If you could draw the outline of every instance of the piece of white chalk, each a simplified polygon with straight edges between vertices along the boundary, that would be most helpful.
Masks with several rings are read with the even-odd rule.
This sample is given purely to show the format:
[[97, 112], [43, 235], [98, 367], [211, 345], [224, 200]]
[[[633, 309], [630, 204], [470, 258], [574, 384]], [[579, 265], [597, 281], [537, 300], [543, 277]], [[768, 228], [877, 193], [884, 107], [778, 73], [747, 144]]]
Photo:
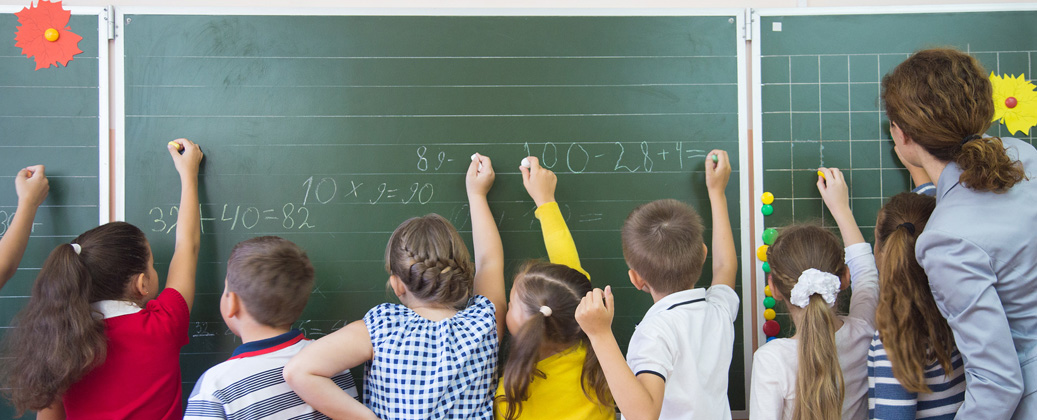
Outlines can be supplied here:
[[[478, 153], [474, 153], [476, 154], [471, 155], [471, 160], [475, 161], [477, 159]], [[484, 170], [483, 169], [483, 165], [480, 161], [478, 169], [480, 171]]]
[[523, 158], [521, 161], [520, 165], [523, 167], [528, 168], [530, 167], [530, 163], [528, 159], [529, 158]]

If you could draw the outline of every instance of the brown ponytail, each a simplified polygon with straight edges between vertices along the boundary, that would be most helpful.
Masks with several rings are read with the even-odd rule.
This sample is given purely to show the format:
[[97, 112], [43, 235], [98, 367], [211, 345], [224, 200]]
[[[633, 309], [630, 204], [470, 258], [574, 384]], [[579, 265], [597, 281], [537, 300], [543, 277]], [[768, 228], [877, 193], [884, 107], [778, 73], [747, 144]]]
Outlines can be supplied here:
[[882, 79], [882, 96], [890, 121], [895, 122], [906, 136], [923, 147], [929, 154], [943, 162], [954, 162], [964, 171], [958, 180], [969, 188], [978, 191], [1004, 192], [1026, 177], [1020, 162], [1009, 159], [1000, 138], [988, 138], [966, 141], [970, 136], [982, 134], [990, 127], [994, 111], [991, 84], [984, 68], [975, 58], [954, 49], [931, 49], [917, 52]]
[[[835, 341], [835, 314], [820, 295], [811, 295], [808, 304], [795, 319], [798, 339], [798, 367], [796, 385], [796, 405], [793, 420], [829, 420], [841, 418], [844, 395], [844, 382]], [[781, 296], [788, 297], [803, 271], [812, 268], [839, 276], [846, 271], [843, 247], [833, 233], [816, 225], [794, 225], [784, 229], [769, 249], [767, 255], [771, 269], [770, 280]]]
[[[578, 271], [564, 265], [541, 262], [528, 262], [519, 272], [513, 286], [517, 291], [518, 299], [512, 302], [516, 310], [524, 310], [530, 317], [511, 340], [510, 352], [504, 366], [503, 382], [504, 396], [498, 398], [499, 407], [504, 410], [503, 417], [508, 420], [514, 420], [520, 415], [523, 402], [529, 398], [528, 388], [535, 377], [546, 378], [545, 374], [536, 368], [542, 348], [562, 348], [567, 350], [582, 344], [586, 351], [581, 377], [581, 387], [586, 397], [605, 407], [613, 407], [614, 403], [602, 370], [588, 338], [575, 320], [575, 311], [582, 297], [593, 288], [587, 277]], [[542, 306], [551, 308], [551, 316], [545, 316], [539, 311]]]
[[4, 356], [9, 359], [4, 363], [5, 395], [11, 401], [19, 416], [28, 410], [41, 410], [50, 406], [89, 371], [104, 361], [106, 352], [106, 340], [103, 321], [96, 316], [89, 304], [102, 300], [126, 298], [127, 286], [133, 277], [148, 271], [149, 248], [143, 232], [128, 223], [114, 222], [92, 229], [72, 241], [82, 247], [78, 255], [70, 244], [59, 244], [50, 254], [40, 270], [27, 305], [15, 318], [14, 327], [4, 340]]
[[459, 234], [449, 221], [437, 214], [428, 215], [409, 219], [396, 228], [387, 245], [385, 255], [387, 272], [398, 277], [411, 293], [419, 299], [463, 310], [473, 293], [474, 269], [467, 248]]
[[936, 306], [924, 269], [919, 265], [915, 257], [915, 244], [917, 237], [923, 230], [935, 206], [935, 198], [913, 193], [902, 193], [892, 197], [879, 213], [876, 224], [876, 248], [880, 255], [879, 262], [880, 287], [878, 307], [876, 313], [876, 325], [891, 364], [894, 376], [909, 392], [931, 392], [926, 383], [925, 369], [930, 364], [937, 360], [946, 372], [952, 372], [951, 358], [954, 348], [954, 340], [950, 327]]

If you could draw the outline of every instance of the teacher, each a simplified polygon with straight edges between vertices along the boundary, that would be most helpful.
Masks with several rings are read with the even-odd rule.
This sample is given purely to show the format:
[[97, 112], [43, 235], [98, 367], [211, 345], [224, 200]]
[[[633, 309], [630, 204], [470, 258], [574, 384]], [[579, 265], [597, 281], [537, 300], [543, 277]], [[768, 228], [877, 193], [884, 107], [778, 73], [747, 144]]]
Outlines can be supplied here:
[[952, 49], [930, 49], [912, 55], [883, 79], [882, 94], [895, 144], [907, 163], [921, 166], [936, 184], [936, 208], [916, 245], [916, 257], [927, 274], [937, 306], [947, 319], [964, 362], [967, 386], [965, 398], [956, 419], [1037, 419], [1037, 296], [1037, 180], [1037, 152], [1032, 145], [1014, 138], [981, 137], [991, 125], [994, 109], [991, 84], [986, 72], [975, 58]]

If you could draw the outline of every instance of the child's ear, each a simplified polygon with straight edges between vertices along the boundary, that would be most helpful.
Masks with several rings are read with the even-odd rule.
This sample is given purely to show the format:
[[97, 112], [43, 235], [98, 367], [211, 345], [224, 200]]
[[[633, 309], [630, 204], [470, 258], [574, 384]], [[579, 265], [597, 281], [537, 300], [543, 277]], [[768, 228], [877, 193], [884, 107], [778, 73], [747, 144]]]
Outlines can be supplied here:
[[236, 318], [240, 317], [242, 311], [242, 307], [240, 298], [235, 292], [225, 291], [226, 299], [226, 312], [225, 316], [228, 318]]
[[767, 285], [769, 286], [772, 296], [777, 300], [781, 301], [785, 301], [785, 298], [775, 286], [771, 278], [771, 274], [767, 274]]
[[394, 293], [398, 298], [401, 297], [407, 293], [407, 289], [400, 279], [395, 275], [391, 275], [389, 279], [389, 284], [392, 289]]
[[140, 297], [144, 297], [148, 296], [147, 279], [146, 273], [140, 273], [131, 280], [131, 285], [132, 289], [135, 293], [139, 294]]
[[839, 276], [840, 280], [840, 291], [845, 290], [850, 286], [850, 276], [848, 268], [844, 267], [841, 272]]
[[701, 263], [704, 264], [706, 259], [707, 258], [709, 249], [707, 245], [703, 242], [703, 248], [702, 259]]
[[639, 274], [634, 269], [629, 269], [628, 272], [631, 284], [637, 289], [643, 291], [650, 292], [647, 287], [647, 284]]

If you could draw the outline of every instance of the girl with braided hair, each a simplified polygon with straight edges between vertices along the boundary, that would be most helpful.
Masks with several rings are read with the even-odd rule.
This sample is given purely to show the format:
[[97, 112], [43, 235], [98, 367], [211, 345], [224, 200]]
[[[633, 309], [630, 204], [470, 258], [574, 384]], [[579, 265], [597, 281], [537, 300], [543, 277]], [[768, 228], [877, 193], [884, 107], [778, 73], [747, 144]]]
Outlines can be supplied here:
[[[486, 198], [495, 177], [489, 157], [476, 155], [467, 171], [466, 182], [472, 220], [475, 261], [473, 268], [467, 248], [455, 228], [443, 217], [433, 214], [404, 221], [393, 233], [386, 248], [386, 266], [389, 286], [403, 304], [382, 304], [370, 310], [364, 318], [314, 342], [293, 358], [284, 368], [284, 378], [300, 397], [319, 411], [332, 418], [397, 419], [491, 419], [499, 340], [504, 321], [505, 301], [503, 278], [503, 252], [500, 237]], [[337, 374], [366, 362], [362, 405], [329, 379]]]
[[557, 179], [553, 172], [540, 166], [536, 157], [529, 156], [529, 167], [520, 167], [525, 188], [537, 205], [535, 215], [540, 221], [550, 262], [535, 261], [527, 263], [516, 276], [512, 287], [506, 320], [511, 339], [510, 352], [504, 366], [502, 379], [495, 398], [495, 418], [499, 420], [540, 419], [615, 420], [615, 406], [601, 367], [588, 338], [576, 321], [575, 312], [582, 298], [593, 289], [588, 274], [581, 266], [575, 244], [562, 216], [554, 196]]

